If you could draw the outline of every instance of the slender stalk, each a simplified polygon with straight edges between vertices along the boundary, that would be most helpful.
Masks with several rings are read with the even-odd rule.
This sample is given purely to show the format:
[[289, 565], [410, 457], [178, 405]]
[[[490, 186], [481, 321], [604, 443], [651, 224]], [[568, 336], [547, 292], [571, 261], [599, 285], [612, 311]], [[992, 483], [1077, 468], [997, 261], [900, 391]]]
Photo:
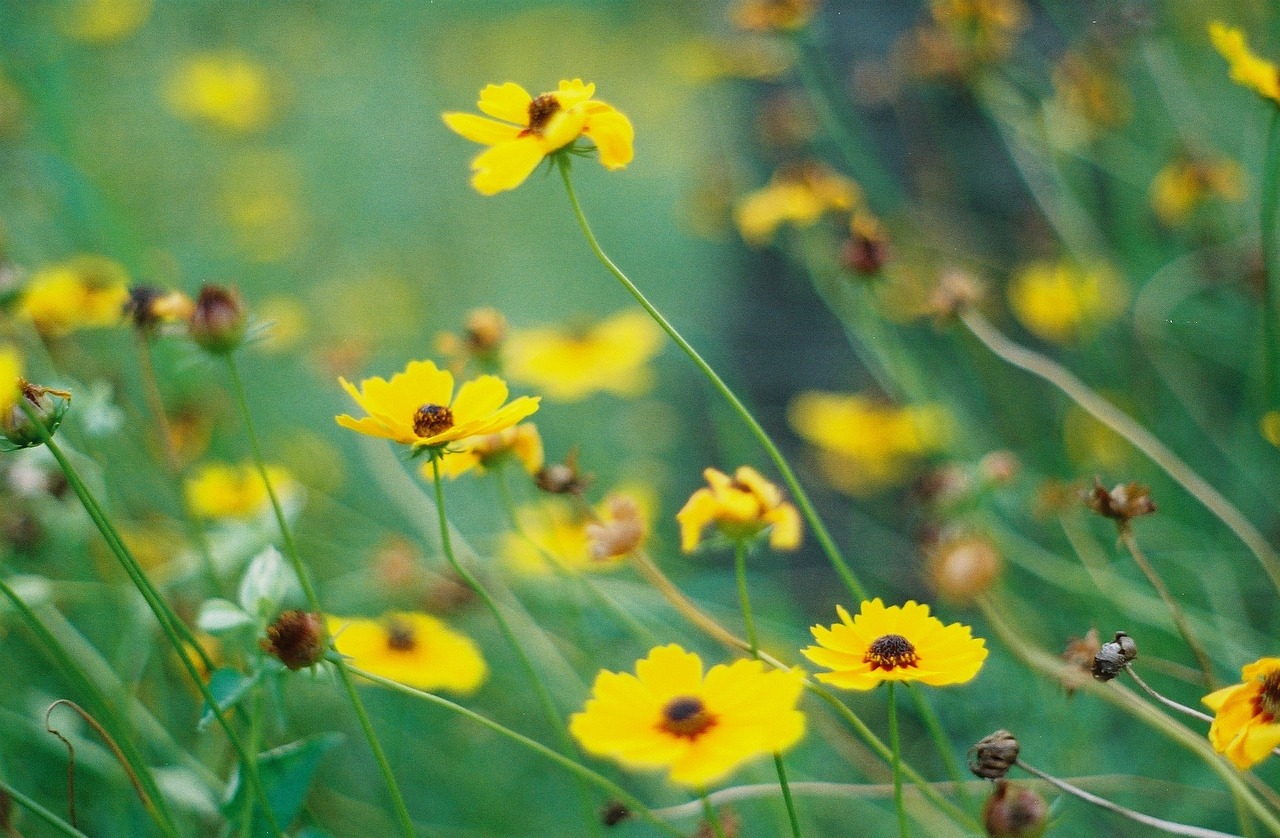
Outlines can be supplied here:
[[700, 799], [702, 803], [702, 808], [705, 821], [710, 828], [715, 838], [726, 838], [725, 831], [716, 811], [715, 807], [711, 804], [710, 800], [705, 790], [700, 792]]
[[1145, 428], [1108, 402], [1062, 366], [1045, 356], [1014, 343], [997, 330], [986, 318], [971, 307], [959, 312], [959, 319], [977, 339], [1001, 359], [1054, 385], [1081, 408], [1125, 439], [1149, 458], [1228, 527], [1252, 552], [1274, 585], [1280, 590], [1280, 557], [1258, 530], [1223, 496]]
[[851, 592], [860, 600], [866, 599], [865, 590], [839, 550], [786, 459], [768, 434], [751, 413], [715, 371], [608, 256], [598, 242], [584, 214], [572, 183], [570, 172], [571, 162], [567, 154], [561, 154], [556, 159], [573, 211], [590, 249], [596, 257], [681, 349], [726, 401], [765, 450], [785, 482], [802, 514], [834, 569]]
[[1126, 664], [1124, 668], [1142, 690], [1160, 703], [1183, 714], [1211, 723], [1213, 722], [1213, 717], [1209, 715], [1170, 699], [1159, 693], [1151, 687], [1141, 678], [1137, 674], [1130, 664]]
[[1054, 777], [1031, 766], [1019, 759], [1014, 764], [1031, 774], [1047, 782], [1061, 790], [1099, 807], [1120, 815], [1128, 819], [1154, 828], [1170, 834], [1186, 836], [1193, 838], [1239, 838], [1237, 836], [1219, 831], [1166, 820], [1131, 810], [1079, 788], [1065, 781]]
[[1195, 637], [1183, 611], [1177, 602], [1172, 596], [1160, 576], [1139, 547], [1130, 525], [1126, 522], [1119, 527], [1119, 537], [1137, 565], [1153, 586], [1168, 609], [1177, 628], [1197, 660], [1205, 687], [1211, 690], [1216, 688], [1212, 662], [1203, 647]]
[[945, 732], [936, 713], [929, 703], [923, 692], [914, 682], [904, 682], [919, 714], [942, 760], [945, 770], [953, 782], [961, 800], [967, 805], [973, 802], [965, 783]]
[[[747, 540], [740, 539], [735, 542], [735, 566], [738, 590], [750, 652], [757, 660], [760, 656], [757, 637], [746, 578]], [[780, 752], [774, 752], [773, 758], [793, 837], [800, 838], [801, 830], [793, 798], [789, 786], [784, 763]]]
[[57, 815], [0, 778], [0, 790], [14, 801], [31, 812], [52, 829], [59, 834], [76, 838], [89, 838], [86, 834], [68, 823]]
[[894, 788], [894, 802], [900, 837], [907, 838], [910, 834], [909, 825], [905, 809], [903, 798], [899, 727], [897, 713], [896, 684], [890, 680], [887, 684], [888, 692], [888, 710], [890, 745], [892, 752], [893, 784]]
[[[324, 613], [320, 600], [284, 514], [279, 497], [270, 479], [262, 447], [256, 432], [246, 393], [233, 353], [229, 353], [225, 355], [231, 384], [232, 394], [242, 418], [256, 467], [266, 489], [280, 532], [285, 554], [290, 562], [302, 588], [310, 610], [318, 614]], [[409, 838], [415, 836], [415, 828], [403, 795], [371, 721], [348, 670], [346, 661], [337, 656], [335, 666], [356, 716], [376, 761], [391, 799], [401, 834]]]
[[1264, 372], [1264, 407], [1268, 409], [1280, 408], [1280, 251], [1277, 247], [1277, 208], [1280, 203], [1280, 109], [1272, 108], [1263, 176], [1260, 209], [1260, 229], [1264, 284], [1263, 334]]
[[439, 706], [479, 724], [526, 748], [531, 750], [559, 765], [583, 780], [599, 787], [611, 797], [621, 801], [631, 812], [647, 821], [665, 833], [674, 836], [682, 836], [681, 832], [653, 814], [652, 810], [624, 789], [605, 777], [551, 748], [533, 739], [508, 728], [470, 709], [435, 694], [411, 687], [354, 666], [348, 665], [351, 670], [362, 677], [389, 689]]

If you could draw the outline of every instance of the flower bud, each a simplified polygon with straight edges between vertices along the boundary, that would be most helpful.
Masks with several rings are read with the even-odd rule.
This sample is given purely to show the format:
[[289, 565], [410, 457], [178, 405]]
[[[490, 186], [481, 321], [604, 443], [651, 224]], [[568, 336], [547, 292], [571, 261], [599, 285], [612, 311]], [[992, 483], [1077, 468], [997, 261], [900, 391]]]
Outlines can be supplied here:
[[535, 482], [540, 490], [553, 494], [564, 494], [581, 495], [592, 482], [592, 476], [582, 474], [578, 466], [577, 451], [573, 450], [567, 455], [563, 464], [547, 464], [534, 475]]
[[643, 543], [646, 533], [646, 525], [638, 503], [626, 495], [611, 495], [606, 502], [607, 511], [604, 520], [598, 523], [588, 523], [585, 527], [590, 553], [594, 560], [601, 561], [630, 554]]
[[225, 355], [235, 350], [241, 345], [247, 326], [247, 314], [239, 294], [231, 287], [206, 285], [201, 290], [189, 320], [190, 337], [201, 347], [214, 354]]
[[968, 753], [970, 771], [977, 776], [987, 779], [1001, 779], [1017, 761], [1020, 749], [1019, 741], [1009, 731], [1001, 729], [985, 737], [973, 746]]
[[960, 311], [977, 303], [983, 297], [983, 288], [980, 282], [967, 273], [957, 269], [951, 269], [942, 274], [927, 303], [927, 310], [941, 322], [954, 318]]
[[994, 544], [987, 538], [974, 535], [944, 540], [931, 550], [928, 565], [928, 577], [932, 587], [944, 598], [955, 603], [969, 603], [988, 590], [998, 577], [1002, 566], [1002, 559]]
[[1103, 644], [1094, 659], [1091, 670], [1093, 677], [1097, 680], [1105, 682], [1111, 680], [1117, 676], [1121, 670], [1137, 657], [1138, 652], [1136, 643], [1126, 632], [1120, 631], [1115, 634], [1114, 640]]
[[56, 432], [70, 404], [71, 394], [65, 391], [50, 389], [20, 379], [19, 384], [20, 395], [18, 403], [0, 417], [0, 435], [5, 443], [0, 446], [0, 450], [13, 450], [40, 445], [44, 440], [38, 428], [42, 427], [50, 437]]
[[986, 833], [993, 838], [1039, 838], [1044, 832], [1047, 825], [1048, 807], [1044, 800], [1032, 789], [1022, 786], [1015, 786], [1003, 780], [998, 780], [994, 791], [984, 806], [983, 817]]
[[325, 627], [322, 618], [314, 613], [297, 610], [290, 610], [282, 613], [266, 630], [267, 637], [258, 642], [264, 651], [280, 660], [290, 670], [297, 670], [315, 665], [323, 659], [326, 649]]
[[1154, 513], [1157, 509], [1148, 488], [1135, 482], [1118, 485], [1108, 492], [1096, 478], [1094, 488], [1084, 491], [1083, 498], [1086, 505], [1098, 514], [1116, 521], [1119, 526], [1127, 525], [1131, 519]]

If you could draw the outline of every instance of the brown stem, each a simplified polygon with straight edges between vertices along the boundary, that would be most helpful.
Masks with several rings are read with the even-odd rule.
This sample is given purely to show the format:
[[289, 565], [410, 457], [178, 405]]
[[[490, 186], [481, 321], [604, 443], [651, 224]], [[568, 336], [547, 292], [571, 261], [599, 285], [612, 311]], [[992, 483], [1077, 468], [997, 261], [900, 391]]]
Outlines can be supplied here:
[[75, 754], [72, 744], [57, 730], [50, 723], [51, 714], [58, 706], [67, 706], [75, 712], [95, 731], [108, 747], [124, 771], [139, 798], [146, 809], [150, 810], [154, 808], [153, 802], [142, 787], [138, 777], [116, 742], [97, 720], [76, 703], [66, 699], [60, 699], [50, 704], [46, 711], [45, 719], [46, 731], [60, 739], [66, 746], [69, 753], [68, 776], [69, 819], [72, 826], [77, 827], [74, 787], [74, 776]]

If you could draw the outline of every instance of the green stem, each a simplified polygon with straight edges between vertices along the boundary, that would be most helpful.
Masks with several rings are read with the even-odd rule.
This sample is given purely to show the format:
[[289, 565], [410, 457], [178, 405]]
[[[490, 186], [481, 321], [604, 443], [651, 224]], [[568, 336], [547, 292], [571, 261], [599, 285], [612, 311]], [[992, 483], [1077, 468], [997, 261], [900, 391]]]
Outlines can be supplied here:
[[937, 715], [920, 689], [913, 682], [906, 682], [906, 686], [920, 716], [941, 757], [948, 776], [952, 780], [961, 799], [967, 806], [973, 802], [953, 753], [948, 739]]
[[599, 787], [611, 797], [620, 801], [634, 814], [648, 821], [665, 833], [679, 837], [682, 833], [666, 822], [655, 816], [649, 808], [624, 789], [603, 776], [539, 742], [510, 729], [470, 709], [435, 694], [411, 687], [350, 665], [351, 670], [362, 677], [394, 691], [432, 703], [471, 720], [535, 752], [559, 765], [583, 780]]
[[841, 553], [786, 459], [768, 434], [751, 413], [715, 371], [659, 311], [602, 249], [583, 212], [570, 176], [571, 161], [567, 154], [559, 154], [556, 159], [574, 214], [593, 254], [683, 351], [740, 418], [767, 453], [787, 485], [802, 514], [834, 569], [857, 599], [866, 600], [865, 590]]
[[74, 827], [30, 797], [20, 792], [4, 780], [0, 780], [0, 791], [22, 806], [30, 811], [59, 834], [76, 838], [88, 838], [85, 833]]
[[[309, 572], [303, 561], [286, 519], [277, 493], [269, 477], [263, 450], [257, 435], [243, 384], [233, 354], [229, 353], [225, 356], [232, 386], [232, 393], [245, 426], [255, 464], [266, 489], [280, 532], [285, 554], [290, 562], [302, 588], [310, 610], [318, 615], [324, 612]], [[377, 763], [393, 805], [401, 834], [409, 838], [415, 836], [415, 828], [392, 768], [379, 741], [371, 720], [360, 698], [345, 661], [338, 656], [335, 666], [356, 716]]]
[[725, 831], [716, 811], [705, 791], [700, 791], [700, 796], [703, 806], [703, 812], [706, 823], [710, 828], [715, 838], [726, 838]]
[[1260, 211], [1260, 229], [1264, 284], [1263, 335], [1264, 347], [1264, 409], [1280, 408], [1280, 251], [1277, 247], [1276, 234], [1277, 208], [1280, 203], [1280, 108], [1272, 108], [1273, 112], [1268, 133], [1266, 160], [1264, 165]]
[[[473, 574], [458, 561], [454, 553], [445, 504], [442, 477], [440, 471], [440, 454], [434, 451], [429, 454], [431, 459], [435, 500], [443, 549], [446, 559], [455, 572], [484, 602], [504, 637], [515, 653], [532, 686], [549, 725], [559, 741], [561, 752], [567, 758], [576, 753], [575, 746], [551, 696], [524, 648], [494, 599]], [[596, 825], [596, 819], [588, 806], [588, 823]]]
[[899, 725], [897, 715], [896, 684], [890, 680], [887, 684], [888, 690], [888, 711], [890, 742], [892, 757], [894, 796], [894, 804], [901, 838], [909, 838], [909, 827], [903, 799]]

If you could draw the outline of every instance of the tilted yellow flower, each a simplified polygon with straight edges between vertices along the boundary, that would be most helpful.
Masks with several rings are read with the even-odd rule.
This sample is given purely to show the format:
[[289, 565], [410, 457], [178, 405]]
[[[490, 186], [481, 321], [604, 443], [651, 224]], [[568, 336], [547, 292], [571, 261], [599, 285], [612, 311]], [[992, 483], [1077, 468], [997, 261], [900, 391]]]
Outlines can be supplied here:
[[811, 630], [819, 645], [801, 650], [809, 660], [833, 671], [815, 674], [817, 679], [845, 689], [870, 690], [884, 681], [915, 681], [934, 686], [964, 683], [976, 676], [988, 654], [984, 640], [972, 637], [970, 628], [960, 623], [946, 625], [930, 615], [928, 606], [911, 601], [902, 606], [886, 606], [878, 598], [862, 602], [859, 615], [851, 618], [845, 608], [836, 605], [841, 622], [829, 627], [813, 626]]
[[108, 258], [94, 255], [85, 255], [38, 269], [23, 289], [18, 310], [33, 321], [39, 331], [46, 336], [61, 337], [77, 329], [111, 327], [123, 321], [124, 307], [129, 298], [128, 275], [120, 264]]
[[7, 414], [17, 403], [20, 395], [19, 382], [23, 372], [21, 356], [15, 348], [9, 345], [0, 345], [0, 416]]
[[[188, 503], [193, 513], [204, 518], [243, 518], [255, 516], [267, 508], [270, 500], [265, 483], [255, 465], [248, 463], [237, 465], [210, 463], [199, 467], [187, 481], [185, 486]], [[268, 464], [266, 470], [272, 486], [280, 498], [290, 496], [296, 488], [291, 473], [281, 467]]]
[[1229, 62], [1231, 80], [1262, 95], [1280, 104], [1280, 70], [1274, 62], [1264, 59], [1251, 52], [1242, 29], [1227, 26], [1220, 21], [1214, 21], [1209, 24], [1208, 30], [1211, 41], [1219, 53]]
[[804, 734], [805, 718], [796, 706], [804, 685], [801, 671], [766, 671], [759, 660], [742, 660], [712, 667], [704, 676], [701, 658], [673, 644], [657, 647], [636, 664], [636, 674], [600, 671], [584, 710], [571, 716], [569, 730], [588, 753], [609, 757], [628, 767], [644, 769], [668, 768], [671, 782], [700, 790], [721, 779], [750, 759], [791, 748]]
[[[482, 473], [510, 456], [515, 458], [530, 475], [534, 474], [544, 465], [544, 450], [541, 438], [536, 426], [532, 423], [522, 423], [492, 434], [465, 438], [450, 446], [450, 455], [440, 462], [440, 471], [443, 476], [453, 479], [470, 472]], [[428, 462], [422, 466], [423, 477], [432, 478], [433, 466]]]
[[1053, 262], [1035, 262], [1023, 267], [1008, 285], [1007, 294], [1013, 313], [1027, 329], [1043, 339], [1068, 343], [1092, 329], [1119, 316], [1124, 310], [1129, 298], [1128, 290], [1112, 268], [1104, 264], [1081, 266], [1065, 260]]
[[739, 201], [734, 211], [734, 219], [744, 240], [755, 247], [767, 244], [783, 224], [790, 224], [800, 228], [814, 225], [828, 212], [850, 212], [861, 200], [861, 190], [855, 182], [820, 164], [807, 164], [777, 171], [767, 186], [747, 195]]
[[1168, 164], [1157, 173], [1150, 186], [1150, 200], [1155, 213], [1165, 225], [1174, 226], [1184, 223], [1199, 208], [1215, 198], [1236, 203], [1244, 199], [1244, 172], [1239, 164], [1229, 159], [1209, 160], [1179, 159]]
[[423, 690], [445, 689], [462, 694], [474, 693], [487, 678], [487, 666], [477, 645], [468, 637], [450, 628], [439, 619], [420, 612], [400, 612], [387, 615], [381, 620], [359, 619], [330, 616], [326, 619], [337, 651], [350, 659], [354, 666], [397, 682]]
[[731, 477], [711, 467], [703, 471], [709, 487], [696, 490], [676, 516], [680, 525], [682, 551], [691, 552], [698, 546], [703, 530], [713, 524], [727, 537], [734, 540], [751, 539], [769, 527], [769, 545], [776, 550], [794, 550], [799, 546], [802, 533], [799, 513], [793, 505], [782, 500], [782, 491], [749, 466], [741, 466]]
[[595, 85], [577, 80], [561, 81], [557, 90], [533, 96], [517, 84], [488, 85], [480, 93], [477, 108], [494, 119], [458, 112], [444, 113], [443, 118], [448, 127], [468, 140], [490, 146], [471, 163], [473, 187], [484, 196], [518, 187], [545, 158], [585, 136], [595, 144], [602, 165], [611, 170], [623, 169], [633, 158], [634, 129], [626, 116], [608, 104], [594, 99]]
[[376, 376], [362, 381], [359, 390], [344, 378], [339, 378], [341, 385], [368, 415], [360, 420], [346, 414], [335, 417], [339, 425], [371, 436], [388, 439], [420, 449], [424, 447], [441, 449], [450, 443], [471, 437], [497, 433], [518, 423], [538, 409], [540, 398], [522, 396], [505, 405], [508, 394], [507, 384], [496, 376], [484, 375], [466, 382], [454, 394], [454, 377], [449, 371], [438, 369], [432, 361], [411, 361], [405, 369], [388, 380]]
[[1223, 688], [1203, 697], [1201, 701], [1216, 713], [1208, 734], [1210, 742], [1216, 751], [1223, 754], [1239, 769], [1245, 770], [1269, 756], [1274, 748], [1280, 745], [1280, 657], [1266, 657], [1242, 667], [1242, 683]]
[[175, 113], [187, 119], [203, 121], [223, 129], [241, 133], [255, 131], [265, 126], [272, 118], [274, 105], [267, 72], [262, 65], [250, 57], [237, 51], [203, 53], [190, 57], [170, 79], [166, 92], [168, 103]]
[[514, 331], [507, 340], [504, 353], [506, 372], [512, 379], [532, 386], [551, 400], [569, 402], [578, 401], [596, 392], [606, 392], [625, 397], [636, 396], [647, 391], [653, 385], [653, 374], [648, 364], [662, 348], [663, 334], [660, 327], [643, 311], [627, 309], [586, 327], [543, 327]]
[[562, 498], [546, 498], [537, 504], [520, 507], [517, 511], [518, 532], [506, 532], [500, 541], [499, 554], [514, 570], [531, 575], [546, 575], [554, 570], [553, 562], [565, 570], [576, 572], [610, 570], [621, 566], [629, 551], [605, 550], [595, 547], [606, 540], [603, 536], [614, 533], [628, 535], [619, 528], [629, 528], [633, 548], [642, 542], [647, 533], [656, 503], [652, 493], [642, 489], [628, 488], [612, 492], [595, 508], [594, 515], [588, 515]]

